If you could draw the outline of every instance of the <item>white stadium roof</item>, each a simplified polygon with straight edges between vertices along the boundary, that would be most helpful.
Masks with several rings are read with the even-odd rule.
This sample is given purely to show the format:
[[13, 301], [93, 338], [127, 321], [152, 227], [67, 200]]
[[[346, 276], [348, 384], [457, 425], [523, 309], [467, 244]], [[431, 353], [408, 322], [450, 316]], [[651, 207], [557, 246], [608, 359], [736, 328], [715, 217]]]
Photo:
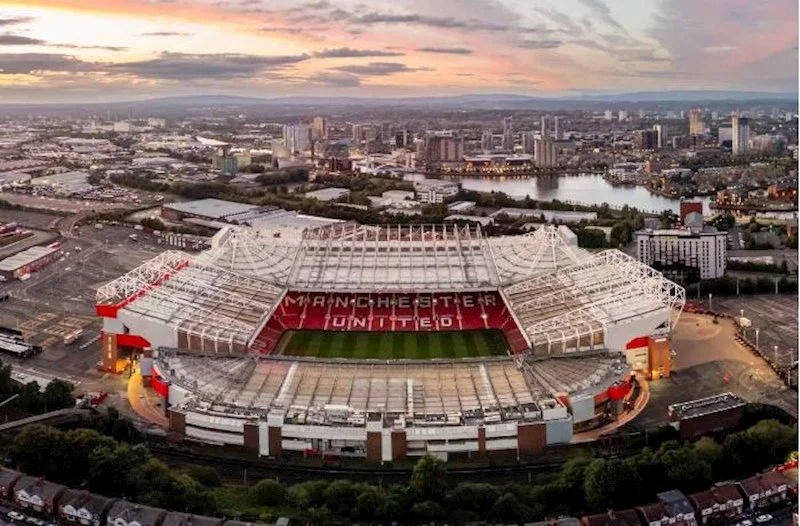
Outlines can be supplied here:
[[[686, 292], [651, 268], [614, 249], [594, 254], [578, 248], [574, 234], [565, 227], [544, 227], [527, 235], [485, 238], [479, 226], [413, 225], [378, 227], [342, 222], [320, 227], [279, 233], [250, 227], [226, 227], [214, 237], [211, 249], [197, 256], [168, 251], [98, 290], [97, 305], [112, 305], [124, 312], [128, 324], [147, 319], [176, 335], [181, 347], [213, 352], [239, 352], [247, 349], [261, 330], [286, 290], [369, 292], [444, 292], [500, 290], [534, 355], [566, 354], [605, 346], [618, 349], [634, 337], [668, 322], [671, 308], [682, 309]], [[608, 329], [626, 327], [618, 336], [611, 336]], [[140, 325], [151, 332], [153, 325]]]

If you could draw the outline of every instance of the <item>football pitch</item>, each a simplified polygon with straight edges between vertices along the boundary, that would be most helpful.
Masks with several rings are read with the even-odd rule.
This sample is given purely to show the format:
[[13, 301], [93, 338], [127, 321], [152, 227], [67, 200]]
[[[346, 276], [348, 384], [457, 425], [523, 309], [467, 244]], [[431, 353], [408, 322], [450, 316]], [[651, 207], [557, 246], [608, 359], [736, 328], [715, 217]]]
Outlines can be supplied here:
[[419, 360], [439, 358], [448, 359], [505, 355], [507, 347], [506, 341], [501, 331], [491, 330], [458, 331], [442, 332], [349, 332], [307, 331], [286, 331], [278, 347], [278, 354], [327, 358], [367, 359], [414, 359]]

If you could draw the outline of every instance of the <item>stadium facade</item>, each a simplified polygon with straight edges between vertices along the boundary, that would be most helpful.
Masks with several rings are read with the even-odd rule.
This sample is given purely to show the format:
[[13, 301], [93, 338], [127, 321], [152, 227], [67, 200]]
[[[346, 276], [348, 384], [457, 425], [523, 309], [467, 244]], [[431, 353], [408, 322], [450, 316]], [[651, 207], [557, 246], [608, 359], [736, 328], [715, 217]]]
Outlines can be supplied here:
[[[266, 456], [313, 453], [364, 457], [373, 461], [389, 461], [428, 453], [447, 457], [489, 453], [520, 455], [571, 440], [573, 429], [587, 428], [607, 414], [618, 415], [630, 390], [632, 369], [642, 370], [648, 376], [669, 374], [669, 334], [685, 300], [685, 291], [656, 271], [615, 249], [592, 254], [578, 247], [575, 235], [565, 227], [545, 227], [524, 236], [487, 237], [479, 227], [444, 225], [374, 227], [344, 222], [304, 230], [226, 227], [213, 238], [211, 249], [194, 256], [174, 251], [166, 252], [97, 290], [97, 314], [103, 318], [103, 361], [110, 370], [116, 369], [122, 353], [143, 351], [142, 372], [165, 398], [171, 428], [189, 438], [205, 442], [243, 446]], [[507, 356], [450, 360], [324, 359], [284, 355], [280, 343], [285, 331], [432, 332], [501, 330], [507, 343]]]

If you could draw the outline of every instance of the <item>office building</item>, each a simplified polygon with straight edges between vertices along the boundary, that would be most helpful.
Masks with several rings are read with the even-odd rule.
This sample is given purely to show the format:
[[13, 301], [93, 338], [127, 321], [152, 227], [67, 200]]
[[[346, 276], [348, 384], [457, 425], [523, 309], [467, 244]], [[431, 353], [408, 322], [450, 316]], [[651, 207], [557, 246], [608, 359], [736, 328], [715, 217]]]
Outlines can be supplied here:
[[737, 114], [731, 116], [732, 138], [732, 154], [741, 154], [746, 152], [749, 148], [750, 130], [748, 118], [742, 117]]
[[453, 162], [462, 160], [464, 155], [463, 146], [463, 139], [457, 135], [451, 132], [434, 132], [428, 134], [425, 139], [424, 150], [424, 160], [426, 164], [433, 165], [444, 162]]
[[364, 139], [364, 126], [361, 124], [351, 123], [351, 135], [353, 143], [359, 146]]
[[689, 111], [689, 135], [702, 135], [705, 131], [705, 126], [703, 120], [703, 113], [701, 109], [693, 109]]
[[653, 128], [657, 135], [657, 149], [664, 149], [667, 144], [667, 134], [665, 126], [661, 124], [657, 124], [653, 126]]
[[493, 149], [493, 136], [492, 132], [488, 130], [484, 130], [481, 137], [481, 150], [484, 152], [491, 152]]
[[406, 130], [402, 130], [395, 133], [395, 146], [398, 148], [403, 148], [407, 147], [411, 144], [413, 137], [410, 131]]
[[312, 140], [317, 141], [327, 139], [327, 127], [326, 118], [318, 116], [313, 119], [311, 127], [311, 136]]
[[283, 125], [283, 135], [284, 145], [290, 153], [295, 153], [309, 151], [311, 144], [311, 131], [308, 125], [302, 124], [295, 124], [291, 125]]
[[535, 139], [534, 132], [530, 131], [526, 131], [521, 134], [522, 149], [522, 153], [532, 155], [535, 153], [535, 147], [534, 143]]
[[554, 137], [556, 141], [561, 141], [564, 137], [562, 123], [562, 118], [556, 115], [553, 120], [554, 125], [553, 128], [554, 133]]
[[696, 201], [682, 200], [680, 203], [680, 220], [682, 224], [686, 225], [685, 221], [687, 216], [691, 213], [699, 213], [702, 218], [703, 210], [703, 205], [701, 201]]
[[711, 113], [711, 117], [712, 121], [717, 121], [719, 118], [719, 113], [715, 111], [712, 111]]
[[502, 149], [508, 151], [513, 151], [514, 146], [513, 131], [513, 120], [511, 116], [503, 118], [503, 132]]
[[543, 115], [541, 118], [541, 136], [544, 138], [548, 138], [551, 136], [550, 119], [550, 115]]
[[558, 156], [555, 143], [551, 139], [545, 138], [537, 138], [534, 142], [534, 154], [535, 164], [539, 167], [555, 167], [558, 163]]
[[787, 122], [791, 122], [794, 118], [794, 114], [791, 112], [786, 112], [784, 116], [784, 120]]
[[634, 233], [638, 260], [643, 263], [656, 269], [671, 277], [690, 281], [698, 279], [715, 279], [723, 276], [726, 266], [727, 232], [711, 231], [700, 231], [696, 229], [676, 229], [654, 230], [647, 229]]
[[613, 118], [613, 112], [610, 110], [605, 110], [604, 115], [604, 119], [607, 121], [611, 121]]
[[655, 150], [658, 146], [658, 133], [654, 130], [637, 130], [634, 134], [634, 145], [636, 149], [643, 150]]
[[641, 107], [638, 111], [638, 117], [640, 120], [645, 118], [645, 110], [642, 108]]
[[627, 120], [628, 116], [627, 113], [628, 112], [624, 110], [620, 110], [618, 114], [618, 116], [619, 122], [623, 122]]
[[444, 200], [457, 194], [461, 188], [461, 183], [436, 179], [424, 179], [413, 183], [418, 200], [424, 203], [442, 203]]

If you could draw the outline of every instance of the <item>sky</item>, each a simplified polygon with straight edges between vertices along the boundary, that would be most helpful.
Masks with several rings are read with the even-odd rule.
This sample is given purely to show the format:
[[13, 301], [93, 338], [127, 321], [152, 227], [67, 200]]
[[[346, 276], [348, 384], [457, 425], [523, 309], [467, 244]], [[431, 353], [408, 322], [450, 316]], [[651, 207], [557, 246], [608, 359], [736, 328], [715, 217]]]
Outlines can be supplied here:
[[798, 0], [93, 0], [0, 0], [0, 102], [68, 102], [132, 100], [166, 96], [221, 94], [264, 97], [307, 96], [385, 97], [501, 93], [547, 96], [593, 93], [672, 90], [733, 90], [796, 92], [798, 84]]

